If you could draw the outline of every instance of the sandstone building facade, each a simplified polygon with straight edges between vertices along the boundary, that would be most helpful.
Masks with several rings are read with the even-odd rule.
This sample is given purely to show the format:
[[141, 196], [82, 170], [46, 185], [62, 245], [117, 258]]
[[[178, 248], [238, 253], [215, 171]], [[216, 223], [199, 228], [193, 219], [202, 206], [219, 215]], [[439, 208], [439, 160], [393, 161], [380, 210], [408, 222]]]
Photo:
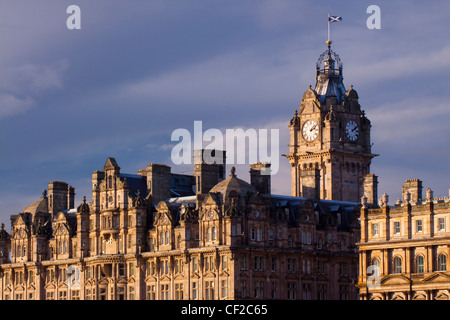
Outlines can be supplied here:
[[366, 300], [432, 300], [437, 299], [448, 300], [450, 296], [450, 274], [448, 264], [450, 249], [450, 201], [448, 197], [434, 199], [432, 191], [428, 188], [424, 200], [422, 196], [422, 181], [415, 179], [405, 181], [402, 190], [402, 197], [392, 206], [388, 206], [388, 197], [385, 193], [380, 199], [378, 206], [369, 206], [363, 197], [360, 219], [361, 225], [361, 240], [359, 244], [359, 274], [358, 287], [360, 291], [360, 298]]
[[[357, 253], [354, 245], [359, 228], [354, 204], [271, 195], [269, 187], [270, 176], [260, 176], [258, 171], [268, 165], [259, 163], [252, 166], [252, 184], [237, 178], [233, 167], [229, 177], [224, 180], [217, 182], [208, 192], [163, 200], [154, 205], [148, 186], [152, 179], [164, 179], [170, 169], [166, 166], [151, 165], [137, 175], [122, 174], [114, 159], [108, 158], [103, 170], [92, 173], [93, 199], [89, 205], [85, 199], [76, 209], [71, 208], [73, 189], [64, 182], [52, 181], [40, 200], [26, 208], [22, 213], [11, 217], [12, 229], [11, 235], [2, 228], [0, 235], [1, 262], [0, 281], [0, 298], [6, 299], [259, 299], [356, 299], [355, 281]], [[197, 164], [195, 170], [202, 171], [199, 167], [212, 166], [208, 172], [213, 172], [216, 165]], [[199, 175], [200, 181], [212, 178]]]
[[370, 173], [370, 166], [372, 158], [377, 156], [371, 153], [370, 131], [371, 123], [360, 106], [357, 92], [351, 87], [346, 91], [343, 82], [343, 65], [338, 55], [331, 50], [331, 41], [327, 41], [328, 49], [321, 55], [316, 65], [316, 84], [314, 90], [311, 86], [304, 92], [299, 110], [294, 115], [289, 125], [290, 135], [289, 154], [285, 155], [289, 160], [291, 167], [291, 195], [299, 197], [307, 197], [334, 200], [359, 202], [364, 193], [368, 193], [372, 190], [376, 190], [376, 185], [370, 184], [370, 179], [363, 182]]
[[193, 175], [172, 175], [169, 165], [151, 164], [135, 174], [123, 174], [114, 158], [108, 158], [103, 168], [92, 173], [92, 200], [88, 203], [85, 199], [75, 207], [75, 190], [65, 182], [51, 181], [39, 200], [11, 218], [11, 231], [0, 229], [0, 300], [46, 299], [138, 300], [199, 299], [357, 299], [358, 250], [355, 244], [359, 241], [360, 229], [358, 220], [361, 194], [372, 195], [371, 202], [376, 201], [376, 178], [370, 174], [370, 161], [374, 157], [370, 149], [370, 123], [359, 106], [357, 92], [352, 88], [346, 91], [342, 81], [342, 65], [328, 42], [328, 49], [320, 58], [317, 65], [316, 86], [305, 91], [300, 107], [289, 124], [291, 135], [289, 159], [292, 170], [292, 196], [272, 195], [270, 175], [262, 174], [271, 168], [269, 163], [250, 164], [250, 183], [239, 178], [233, 166], [227, 178], [225, 161], [221, 164], [206, 164], [198, 150]]

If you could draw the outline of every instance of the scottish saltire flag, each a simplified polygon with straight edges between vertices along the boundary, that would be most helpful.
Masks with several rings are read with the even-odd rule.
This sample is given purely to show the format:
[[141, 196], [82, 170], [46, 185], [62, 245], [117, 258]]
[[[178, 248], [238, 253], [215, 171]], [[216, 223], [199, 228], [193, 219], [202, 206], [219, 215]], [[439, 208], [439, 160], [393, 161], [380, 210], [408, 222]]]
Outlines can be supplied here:
[[342, 21], [342, 17], [338, 16], [329, 16], [329, 22], [337, 22]]

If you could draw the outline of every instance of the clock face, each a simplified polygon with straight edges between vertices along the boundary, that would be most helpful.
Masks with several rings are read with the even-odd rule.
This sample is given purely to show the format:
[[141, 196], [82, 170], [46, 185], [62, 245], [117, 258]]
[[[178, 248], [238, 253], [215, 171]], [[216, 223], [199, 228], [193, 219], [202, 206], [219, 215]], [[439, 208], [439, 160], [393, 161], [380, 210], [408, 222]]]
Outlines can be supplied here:
[[302, 131], [303, 137], [306, 141], [310, 142], [316, 139], [318, 136], [319, 129], [317, 124], [316, 122], [312, 120], [307, 120], [303, 126], [303, 130]]
[[353, 120], [349, 120], [351, 121], [347, 122], [345, 130], [346, 132], [346, 134], [349, 140], [354, 142], [355, 141], [358, 139], [359, 133], [359, 129], [357, 124]]

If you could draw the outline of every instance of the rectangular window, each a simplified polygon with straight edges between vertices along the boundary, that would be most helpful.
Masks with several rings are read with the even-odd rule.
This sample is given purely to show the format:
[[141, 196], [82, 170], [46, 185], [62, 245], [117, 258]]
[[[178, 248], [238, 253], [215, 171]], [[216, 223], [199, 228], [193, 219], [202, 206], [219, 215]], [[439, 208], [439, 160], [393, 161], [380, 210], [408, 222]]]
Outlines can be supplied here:
[[422, 232], [422, 220], [416, 220], [416, 232]]
[[133, 276], [134, 274], [134, 263], [130, 263], [129, 266], [129, 276]]
[[276, 298], [276, 283], [274, 282], [272, 282], [271, 289], [271, 298], [274, 299]]
[[349, 286], [345, 285], [341, 285], [339, 288], [339, 292], [340, 300], [348, 300], [349, 298]]
[[205, 299], [208, 300], [214, 300], [214, 281], [206, 281], [205, 284]]
[[228, 282], [227, 280], [223, 280], [222, 279], [221, 286], [222, 284], [221, 289], [222, 298], [227, 298], [227, 286]]
[[161, 300], [169, 300], [169, 284], [162, 284], [161, 287]]
[[29, 275], [28, 279], [30, 284], [34, 284], [34, 271], [29, 271]]
[[326, 290], [326, 285], [324, 284], [322, 284], [318, 286], [318, 300], [325, 300], [327, 299]]
[[221, 258], [222, 262], [221, 260], [222, 270], [223, 270], [227, 269], [228, 265], [227, 264], [227, 256], [225, 255], [224, 254]]
[[255, 281], [254, 284], [254, 294], [255, 298], [260, 298], [260, 299], [264, 298], [264, 282], [262, 281]]
[[193, 272], [197, 272], [198, 270], [198, 259], [197, 257], [193, 257], [192, 260], [192, 266]]
[[244, 255], [241, 259], [241, 270], [246, 270], [247, 268], [247, 257], [245, 256]]
[[296, 259], [294, 258], [288, 258], [287, 261], [287, 272], [296, 272]]
[[439, 231], [441, 231], [445, 230], [445, 218], [439, 218], [438, 221], [438, 227]]
[[247, 288], [246, 281], [244, 280], [242, 281], [241, 282], [241, 298], [247, 298]]
[[394, 234], [400, 234], [400, 223], [399, 221], [395, 221], [394, 224]]
[[254, 258], [254, 270], [257, 271], [263, 271], [264, 267], [264, 261], [263, 257], [259, 257], [257, 256], [255, 257]]
[[303, 287], [302, 296], [303, 300], [311, 300], [311, 284], [305, 284], [304, 282]]
[[181, 283], [176, 283], [175, 286], [175, 300], [183, 300], [183, 284]]
[[134, 300], [134, 287], [130, 287], [128, 288], [129, 292], [129, 300]]
[[273, 257], [271, 259], [271, 271], [274, 272], [276, 271], [276, 259], [277, 258]]
[[198, 294], [198, 282], [193, 282], [192, 285], [192, 292], [193, 300], [197, 300], [199, 299]]
[[295, 300], [296, 298], [296, 283], [292, 282], [291, 282], [287, 284], [288, 288], [287, 295], [287, 299], [290, 300]]
[[214, 271], [214, 257], [210, 256], [212, 257], [205, 257], [204, 263], [205, 265], [205, 271]]
[[119, 263], [121, 264], [118, 264], [118, 275], [121, 276], [125, 276], [125, 267], [123, 263]]
[[155, 285], [148, 285], [147, 288], [147, 300], [155, 300], [156, 296], [155, 287]]
[[269, 229], [269, 238], [268, 236], [269, 240], [269, 241], [273, 241], [274, 239], [274, 231], [273, 229]]
[[373, 225], [372, 223], [372, 236], [377, 236], [379, 232], [378, 227], [378, 223], [374, 223]]
[[263, 241], [263, 230], [259, 228], [257, 230], [257, 241]]

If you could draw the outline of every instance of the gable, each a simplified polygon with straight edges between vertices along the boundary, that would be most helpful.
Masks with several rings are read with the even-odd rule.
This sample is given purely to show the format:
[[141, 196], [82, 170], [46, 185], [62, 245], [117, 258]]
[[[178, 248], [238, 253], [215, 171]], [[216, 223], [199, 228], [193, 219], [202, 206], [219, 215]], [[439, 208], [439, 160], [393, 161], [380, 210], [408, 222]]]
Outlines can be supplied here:
[[450, 282], [450, 276], [445, 273], [441, 272], [436, 272], [426, 277], [421, 281], [425, 282], [430, 283], [435, 283]]
[[411, 282], [412, 281], [408, 278], [400, 274], [396, 274], [392, 275], [389, 275], [383, 278], [380, 282], [380, 284], [385, 285], [391, 285], [410, 284]]

